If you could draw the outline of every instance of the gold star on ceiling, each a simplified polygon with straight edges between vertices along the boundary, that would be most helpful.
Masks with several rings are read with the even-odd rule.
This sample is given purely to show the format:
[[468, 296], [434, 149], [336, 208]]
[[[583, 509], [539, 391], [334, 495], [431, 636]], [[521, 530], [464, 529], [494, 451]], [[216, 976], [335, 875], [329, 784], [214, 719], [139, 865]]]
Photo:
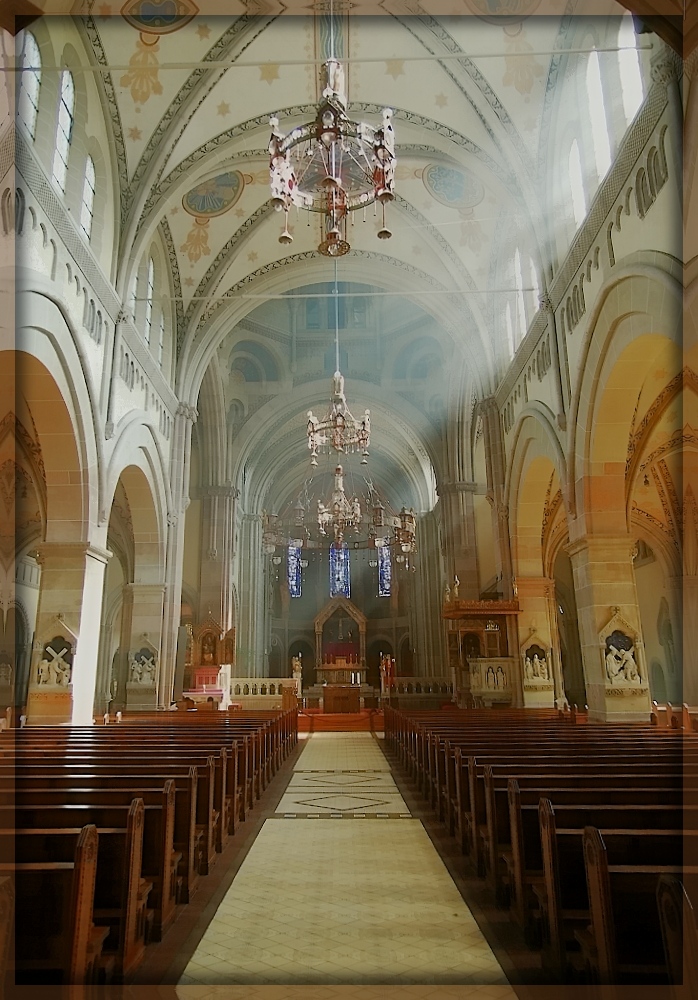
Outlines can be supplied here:
[[400, 75], [405, 75], [404, 64], [404, 60], [386, 60], [386, 74], [391, 76], [396, 80]]
[[437, 107], [441, 108], [445, 107], [448, 103], [448, 99], [443, 93], [439, 93], [435, 98], [435, 103]]
[[174, 206], [170, 211], [170, 215], [174, 215], [178, 214], [179, 208], [179, 206]]
[[196, 32], [198, 36], [201, 40], [207, 39], [210, 35], [211, 30], [209, 26], [205, 24], [202, 24], [197, 27]]
[[269, 63], [264, 65], [260, 66], [260, 80], [265, 81], [270, 83], [279, 78], [279, 64]]
[[184, 284], [187, 286], [192, 286], [194, 282], [192, 277], [189, 276], [184, 279]]
[[133, 127], [128, 130], [128, 138], [133, 141], [137, 141], [141, 139], [142, 135], [141, 130], [136, 127]]
[[244, 210], [242, 208], [239, 208], [235, 209], [234, 214], [239, 218], [243, 218], [245, 214]]
[[252, 252], [248, 253], [247, 258], [250, 262], [255, 262], [258, 258], [258, 254], [254, 251], [250, 251]]
[[227, 116], [230, 112], [230, 105], [226, 102], [221, 102], [217, 108], [217, 114], [220, 116]]

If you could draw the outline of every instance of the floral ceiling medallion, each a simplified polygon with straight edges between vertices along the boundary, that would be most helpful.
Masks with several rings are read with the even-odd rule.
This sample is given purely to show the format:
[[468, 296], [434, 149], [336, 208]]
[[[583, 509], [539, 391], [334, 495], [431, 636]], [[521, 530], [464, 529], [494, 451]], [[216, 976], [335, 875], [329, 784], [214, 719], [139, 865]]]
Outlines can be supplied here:
[[211, 218], [219, 216], [228, 211], [237, 202], [241, 195], [244, 187], [244, 179], [242, 174], [237, 171], [227, 171], [201, 183], [184, 195], [182, 202], [183, 208], [191, 215], [198, 218]]
[[481, 181], [471, 172], [462, 168], [446, 166], [442, 164], [428, 164], [421, 175], [425, 187], [433, 199], [449, 208], [458, 210], [471, 209], [483, 200], [485, 193], [485, 188]]
[[122, 8], [121, 13], [125, 20], [139, 31], [149, 34], [158, 35], [165, 35], [176, 31], [188, 24], [199, 12], [199, 8], [190, 0], [128, 0]]

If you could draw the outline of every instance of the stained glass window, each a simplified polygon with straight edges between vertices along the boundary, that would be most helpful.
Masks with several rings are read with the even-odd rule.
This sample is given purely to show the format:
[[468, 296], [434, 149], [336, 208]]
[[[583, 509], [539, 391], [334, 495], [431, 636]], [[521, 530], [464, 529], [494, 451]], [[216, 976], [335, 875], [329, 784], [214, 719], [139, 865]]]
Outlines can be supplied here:
[[330, 597], [343, 596], [350, 599], [350, 552], [345, 542], [341, 547], [333, 544], [330, 548]]
[[287, 578], [289, 591], [291, 597], [301, 597], [301, 548], [289, 543], [287, 551]]
[[388, 545], [377, 546], [378, 560], [378, 597], [389, 597], [391, 594], [391, 587], [392, 571], [390, 550]]

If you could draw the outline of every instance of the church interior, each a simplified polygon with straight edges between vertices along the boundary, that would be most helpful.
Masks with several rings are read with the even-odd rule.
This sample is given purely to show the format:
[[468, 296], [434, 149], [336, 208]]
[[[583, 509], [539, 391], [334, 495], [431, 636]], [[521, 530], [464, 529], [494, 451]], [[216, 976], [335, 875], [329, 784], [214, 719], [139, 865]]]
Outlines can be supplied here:
[[444, 10], [428, 3], [233, 3], [122, 1], [3, 20], [3, 83], [0, 89], [0, 547], [0, 965], [6, 985], [172, 985], [183, 999], [220, 987], [297, 986], [354, 985], [484, 987], [501, 1000], [537, 985], [655, 985], [667, 999], [698, 988], [698, 770], [698, 242], [696, 54], [661, 4], [538, 0], [464, 0]]

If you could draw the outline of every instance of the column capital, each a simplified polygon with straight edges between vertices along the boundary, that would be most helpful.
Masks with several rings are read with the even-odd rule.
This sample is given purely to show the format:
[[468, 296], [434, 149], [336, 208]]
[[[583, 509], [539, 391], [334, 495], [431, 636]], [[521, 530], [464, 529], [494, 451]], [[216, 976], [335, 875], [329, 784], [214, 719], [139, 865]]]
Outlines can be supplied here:
[[552, 314], [554, 310], [553, 304], [551, 299], [547, 292], [545, 292], [539, 296], [539, 306], [541, 310], [548, 314]]
[[199, 498], [208, 497], [217, 497], [227, 499], [238, 499], [240, 495], [239, 489], [229, 484], [217, 485], [201, 487], [195, 491], [195, 495]]
[[89, 557], [106, 565], [114, 553], [106, 549], [89, 543], [79, 542], [47, 542], [37, 544], [35, 557], [37, 564], [44, 566], [49, 559], [73, 559]]
[[175, 415], [183, 417], [192, 423], [192, 424], [196, 422], [198, 417], [198, 411], [196, 407], [182, 402], [180, 402], [177, 407]]
[[572, 558], [582, 552], [594, 550], [595, 554], [600, 550], [604, 550], [613, 558], [626, 557], [629, 561], [633, 558], [636, 542], [635, 538], [629, 535], [609, 535], [596, 534], [592, 535], [583, 535], [563, 546], [564, 551]]
[[437, 484], [437, 493], [439, 497], [443, 497], [460, 493], [476, 493], [479, 485], [475, 482], [467, 481], [449, 481]]
[[680, 79], [683, 71], [682, 61], [676, 52], [669, 49], [663, 49], [660, 53], [651, 60], [651, 77], [654, 82], [667, 87]]

